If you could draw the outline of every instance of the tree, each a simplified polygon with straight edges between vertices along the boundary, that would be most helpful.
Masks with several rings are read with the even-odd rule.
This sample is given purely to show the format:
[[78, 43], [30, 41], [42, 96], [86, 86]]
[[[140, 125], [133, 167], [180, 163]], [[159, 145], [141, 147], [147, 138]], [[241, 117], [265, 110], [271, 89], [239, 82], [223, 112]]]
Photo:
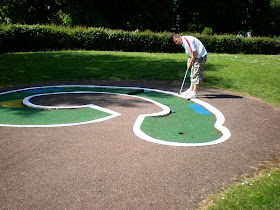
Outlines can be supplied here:
[[107, 7], [105, 14], [109, 23], [111, 24], [113, 28], [118, 28], [128, 30], [143, 29], [141, 30], [150, 29], [156, 31], [160, 31], [169, 30], [171, 26], [172, 19], [173, 1], [167, 0], [133, 0], [135, 1], [127, 0], [113, 0]]
[[274, 35], [280, 35], [280, 0], [271, 0], [270, 3], [270, 14], [272, 18], [271, 19], [271, 27], [272, 29], [271, 34]]
[[213, 33], [236, 33], [239, 31], [252, 31], [254, 35], [266, 36], [273, 35], [280, 35], [280, 0], [202, 0], [198, 1], [184, 0], [105, 0], [97, 0], [2, 0], [0, 3], [0, 23], [13, 24], [48, 24], [52, 23], [60, 25], [72, 26], [79, 25], [91, 27], [102, 27], [116, 29], [133, 30], [137, 29], [144, 30], [148, 29], [154, 31], [168, 31], [176, 27], [178, 31], [201, 32], [207, 27], [213, 29]]
[[48, 17], [53, 15], [50, 12], [49, 8], [52, 4], [53, 6], [53, 1], [49, 0], [3, 0], [0, 4], [0, 22], [2, 23], [13, 24], [17, 23], [26, 24], [44, 24], [49, 22]]
[[269, 4], [270, 0], [247, 0], [246, 3], [247, 17], [245, 17], [246, 23], [245, 25], [247, 29], [253, 31], [254, 35], [269, 35], [271, 19], [271, 17], [269, 13]]
[[245, 4], [244, 14], [242, 20], [242, 26], [243, 30], [251, 30], [253, 33], [253, 35], [260, 36], [265, 36], [280, 35], [280, 0], [244, 0]]
[[214, 33], [234, 33], [238, 31], [241, 24], [241, 19], [244, 6], [242, 2], [244, 0], [233, 0], [229, 1], [223, 0], [202, 0], [198, 1], [184, 0], [177, 0], [177, 12], [180, 18], [180, 26], [181, 30], [196, 32], [202, 32], [205, 27], [209, 27], [212, 28]]

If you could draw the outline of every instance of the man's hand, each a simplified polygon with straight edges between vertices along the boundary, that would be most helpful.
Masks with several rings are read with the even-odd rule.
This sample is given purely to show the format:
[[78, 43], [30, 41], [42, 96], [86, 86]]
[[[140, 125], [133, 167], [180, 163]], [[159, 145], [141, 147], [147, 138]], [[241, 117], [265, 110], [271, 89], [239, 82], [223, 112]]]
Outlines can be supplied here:
[[190, 68], [192, 64], [191, 60], [193, 59], [189, 58], [187, 62], [187, 69], [189, 69]]

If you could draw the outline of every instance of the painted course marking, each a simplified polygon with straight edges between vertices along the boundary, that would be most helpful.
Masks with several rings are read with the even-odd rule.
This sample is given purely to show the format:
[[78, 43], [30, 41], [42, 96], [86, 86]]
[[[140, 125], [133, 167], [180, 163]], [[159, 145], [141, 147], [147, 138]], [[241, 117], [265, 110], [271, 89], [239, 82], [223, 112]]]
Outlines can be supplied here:
[[[218, 138], [208, 142], [192, 143], [179, 142], [169, 141], [164, 140], [155, 138], [143, 132], [141, 128], [142, 124], [147, 117], [153, 117], [166, 116], [172, 113], [170, 107], [167, 106], [150, 98], [145, 97], [141, 96], [135, 96], [139, 93], [152, 92], [160, 93], [168, 96], [175, 96], [179, 98], [184, 98], [180, 95], [172, 92], [153, 89], [146, 88], [132, 87], [101, 86], [89, 85], [62, 85], [60, 86], [48, 86], [27, 88], [0, 93], [0, 97], [12, 93], [18, 93], [23, 92], [27, 94], [32, 94], [23, 98], [23, 104], [28, 107], [39, 109], [65, 109], [82, 108], [87, 107], [104, 112], [108, 113], [110, 115], [102, 118], [79, 123], [74, 123], [43, 125], [24, 125], [0, 124], [0, 126], [29, 127], [50, 127], [67, 126], [78, 125], [88, 123], [101, 122], [99, 121], [107, 120], [120, 115], [121, 114], [92, 104], [79, 106], [55, 107], [53, 106], [49, 107], [36, 105], [31, 103], [30, 100], [31, 98], [38, 97], [45, 95], [67, 94], [76, 93], [101, 93], [106, 94], [125, 95], [129, 97], [134, 97], [143, 99], [161, 107], [162, 111], [157, 113], [149, 114], [143, 114], [139, 116], [133, 126], [133, 130], [136, 135], [140, 138], [147, 141], [155, 143], [173, 146], [205, 146], [220, 143], [227, 140], [230, 136], [230, 132], [223, 124], [225, 119], [222, 113], [214, 107], [209, 104], [198, 99], [190, 100], [197, 104], [189, 105], [196, 113], [207, 115], [208, 113], [212, 114], [216, 117], [216, 121], [214, 126], [222, 135]], [[106, 89], [110, 92], [90, 91], [83, 91], [61, 92], [51, 92], [54, 91], [63, 91], [68, 88], [87, 88], [92, 89], [97, 88]], [[115, 92], [111, 90], [122, 90], [134, 91], [129, 96], [129, 92], [124, 94]], [[186, 133], [180, 132], [178, 134], [182, 136]]]
[[193, 109], [193, 111], [199, 114], [206, 115], [210, 115], [212, 114], [201, 106], [197, 104], [191, 104], [187, 106], [192, 109]]

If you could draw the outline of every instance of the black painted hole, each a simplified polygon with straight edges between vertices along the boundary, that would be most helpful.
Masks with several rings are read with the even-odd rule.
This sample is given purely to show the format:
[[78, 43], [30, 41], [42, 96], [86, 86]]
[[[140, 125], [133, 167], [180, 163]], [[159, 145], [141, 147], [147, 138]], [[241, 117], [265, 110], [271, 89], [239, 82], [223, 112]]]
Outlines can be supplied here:
[[183, 132], [179, 132], [180, 136], [181, 135], [185, 134]]

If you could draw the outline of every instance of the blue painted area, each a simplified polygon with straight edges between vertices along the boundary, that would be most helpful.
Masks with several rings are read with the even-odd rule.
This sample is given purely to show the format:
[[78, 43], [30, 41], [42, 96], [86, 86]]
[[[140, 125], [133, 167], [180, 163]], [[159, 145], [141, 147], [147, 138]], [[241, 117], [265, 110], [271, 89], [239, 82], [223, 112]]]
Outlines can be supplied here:
[[210, 115], [212, 114], [201, 106], [197, 104], [191, 104], [187, 106], [192, 109], [193, 109], [196, 113], [206, 115]]
[[65, 88], [41, 88], [37, 89], [33, 89], [25, 91], [23, 92], [30, 93], [40, 93], [52, 91], [60, 91], [64, 89]]

